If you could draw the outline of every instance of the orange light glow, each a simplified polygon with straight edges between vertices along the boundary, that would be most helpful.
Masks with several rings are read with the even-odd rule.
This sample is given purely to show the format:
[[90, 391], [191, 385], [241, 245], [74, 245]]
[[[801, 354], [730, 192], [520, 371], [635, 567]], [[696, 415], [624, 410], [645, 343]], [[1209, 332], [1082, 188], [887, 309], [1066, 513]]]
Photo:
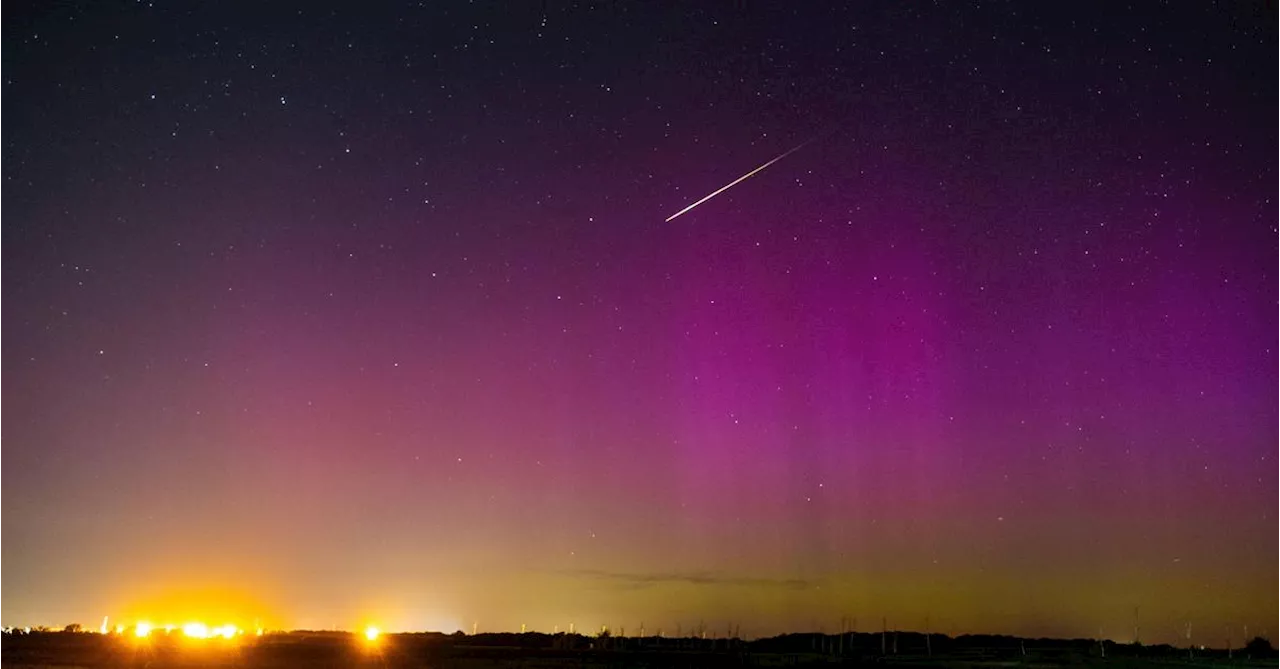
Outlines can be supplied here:
[[112, 614], [112, 620], [150, 620], [153, 624], [153, 630], [158, 631], [162, 624], [177, 623], [176, 631], [181, 631], [186, 623], [201, 623], [206, 625], [207, 637], [223, 637], [221, 630], [227, 623], [235, 626], [237, 636], [241, 629], [271, 628], [281, 622], [269, 605], [246, 585], [232, 586], [206, 583], [192, 577], [192, 585], [178, 585], [166, 584], [143, 589], [122, 602], [119, 609]]
[[364, 631], [364, 635], [367, 641], [373, 642], [377, 640], [380, 634], [380, 630], [374, 626], [368, 626]]
[[153, 629], [152, 624], [146, 621], [139, 621], [135, 626], [135, 635], [140, 638], [144, 638], [150, 635]]
[[230, 623], [219, 626], [210, 627], [202, 622], [191, 622], [186, 624], [182, 628], [182, 632], [184, 636], [194, 639], [203, 639], [214, 638], [233, 639], [243, 632], [235, 625]]

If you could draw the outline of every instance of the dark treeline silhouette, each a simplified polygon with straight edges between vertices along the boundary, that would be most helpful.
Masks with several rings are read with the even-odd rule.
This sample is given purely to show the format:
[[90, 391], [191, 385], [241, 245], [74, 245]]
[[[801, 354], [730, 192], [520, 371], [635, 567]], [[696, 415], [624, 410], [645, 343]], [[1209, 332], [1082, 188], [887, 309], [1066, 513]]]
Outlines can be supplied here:
[[1277, 651], [1267, 639], [1258, 636], [1248, 642], [1244, 648], [1244, 652], [1251, 657], [1265, 658], [1276, 657]]
[[[942, 635], [899, 631], [836, 634], [798, 633], [751, 640], [720, 638], [523, 633], [446, 634], [438, 633], [385, 634], [371, 645], [359, 633], [331, 631], [297, 631], [244, 637], [224, 647], [236, 649], [228, 656], [236, 667], [334, 667], [371, 666], [390, 667], [449, 666], [708, 667], [912, 664], [920, 667], [936, 666], [1029, 663], [1044, 666], [1071, 666], [1131, 657], [1132, 667], [1229, 660], [1234, 665], [1276, 661], [1276, 652], [1268, 640], [1259, 637], [1236, 649], [1192, 649], [1161, 645], [1120, 644], [1094, 639], [1031, 639], [1000, 635]], [[5, 664], [81, 664], [85, 666], [184, 666], [183, 653], [192, 646], [178, 634], [156, 634], [142, 641], [130, 635], [100, 635], [69, 625], [63, 630], [8, 634], [4, 642]], [[219, 647], [221, 640], [208, 640], [208, 647]], [[224, 666], [211, 660], [207, 667]]]
[[[1165, 644], [1153, 645], [1125, 644], [1095, 639], [1024, 638], [1005, 635], [961, 635], [956, 637], [935, 633], [887, 631], [837, 634], [795, 633], [751, 640], [668, 636], [624, 637], [607, 634], [592, 636], [562, 633], [486, 633], [475, 635], [453, 634], [454, 643], [467, 646], [543, 649], [635, 651], [682, 650], [710, 652], [728, 651], [745, 653], [869, 657], [898, 655], [905, 656], [967, 656], [975, 659], [1032, 656], [1041, 658], [1067, 655], [1168, 658], [1186, 657], [1188, 650]], [[1276, 656], [1276, 652], [1265, 639], [1256, 638], [1245, 647], [1232, 649], [1231, 653], [1262, 659]], [[1193, 651], [1203, 657], [1225, 656], [1229, 651], [1223, 648]]]

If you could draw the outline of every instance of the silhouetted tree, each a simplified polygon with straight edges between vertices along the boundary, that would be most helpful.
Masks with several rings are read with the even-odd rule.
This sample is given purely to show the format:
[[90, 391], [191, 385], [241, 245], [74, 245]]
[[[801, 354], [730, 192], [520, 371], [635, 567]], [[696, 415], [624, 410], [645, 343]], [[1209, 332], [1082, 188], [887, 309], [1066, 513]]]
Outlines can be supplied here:
[[66, 625], [63, 629], [63, 633], [80, 633], [82, 630], [82, 625], [75, 623]]
[[1255, 637], [1245, 645], [1245, 650], [1250, 657], [1259, 658], [1269, 657], [1275, 653], [1275, 650], [1269, 641], [1262, 637]]

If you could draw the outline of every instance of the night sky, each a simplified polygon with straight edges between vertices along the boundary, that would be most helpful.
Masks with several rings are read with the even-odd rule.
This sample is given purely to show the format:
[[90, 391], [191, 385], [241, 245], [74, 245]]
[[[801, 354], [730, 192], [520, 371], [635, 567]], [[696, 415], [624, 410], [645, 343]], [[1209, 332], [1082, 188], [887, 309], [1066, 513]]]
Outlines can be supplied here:
[[[1277, 628], [1277, 15], [1274, 3], [1014, 4], [822, 7], [817, 3], [481, 3], [313, 5], [40, 2], [6, 7], [3, 25], [3, 624], [223, 618], [289, 628], [481, 629], [674, 631], [740, 625], [744, 636], [838, 627], [841, 616], [905, 629], [1133, 639], [1136, 606], [1143, 642], [1170, 641], [1191, 621], [1197, 643], [1222, 644], [1226, 627]], [[805, 141], [805, 146], [669, 223], [664, 218]]]

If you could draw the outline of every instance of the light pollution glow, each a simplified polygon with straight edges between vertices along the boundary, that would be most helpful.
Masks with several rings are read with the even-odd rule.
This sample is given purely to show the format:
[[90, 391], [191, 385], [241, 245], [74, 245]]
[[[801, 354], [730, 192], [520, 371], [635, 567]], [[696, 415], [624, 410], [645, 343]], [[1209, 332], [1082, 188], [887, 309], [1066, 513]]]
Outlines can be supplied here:
[[[122, 623], [115, 626], [114, 635], [125, 636], [128, 630], [132, 630], [132, 635], [139, 639], [147, 639], [159, 630], [168, 635], [177, 630], [183, 637], [196, 640], [213, 639], [232, 640], [246, 634], [246, 630], [232, 623], [213, 626], [201, 621], [192, 621], [179, 625], [172, 623], [158, 625], [146, 620], [138, 620], [131, 626]], [[366, 625], [361, 632], [362, 638], [369, 643], [377, 642], [382, 634], [382, 629], [374, 625]], [[104, 617], [104, 622], [98, 633], [105, 634], [110, 633], [106, 621], [108, 617]], [[258, 626], [254, 631], [254, 636], [263, 636], [265, 632], [264, 628]]]

